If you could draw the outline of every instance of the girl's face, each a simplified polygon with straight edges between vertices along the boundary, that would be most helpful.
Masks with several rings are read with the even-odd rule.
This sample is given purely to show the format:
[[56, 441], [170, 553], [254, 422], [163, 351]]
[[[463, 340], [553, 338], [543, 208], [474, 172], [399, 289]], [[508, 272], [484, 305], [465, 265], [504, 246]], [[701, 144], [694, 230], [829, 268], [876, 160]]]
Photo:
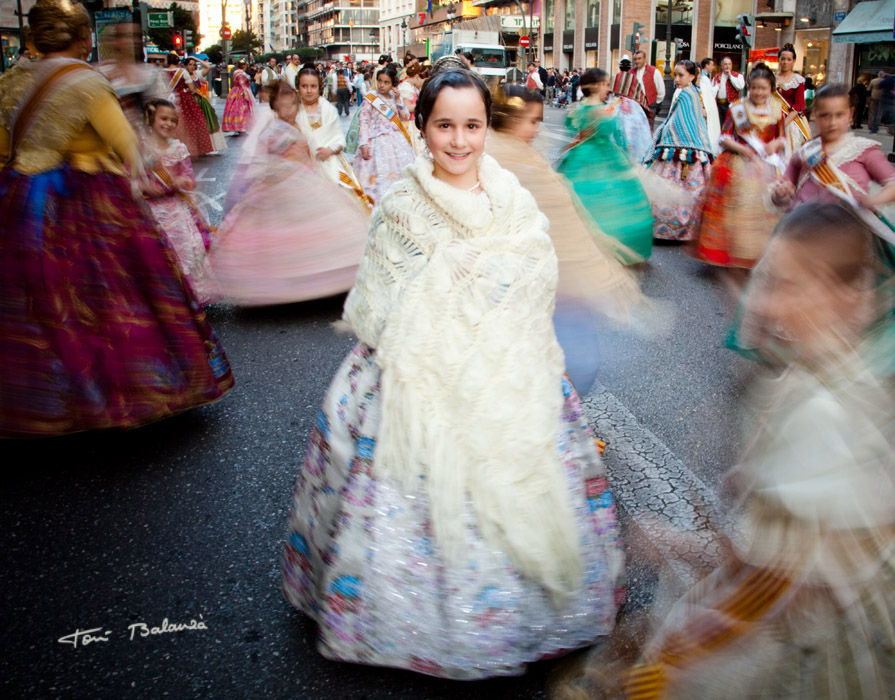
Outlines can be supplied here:
[[176, 111], [169, 107], [163, 106], [159, 106], [156, 110], [154, 118], [151, 127], [152, 133], [163, 139], [168, 139], [174, 137], [178, 121], [178, 116]]
[[606, 80], [595, 84], [590, 88], [591, 92], [590, 96], [595, 98], [601, 102], [605, 101], [610, 91], [610, 84], [608, 80]]
[[835, 142], [850, 131], [850, 127], [853, 111], [848, 97], [843, 96], [824, 99], [815, 102], [812, 115], [818, 125], [822, 142]]
[[301, 99], [304, 104], [309, 106], [318, 103], [320, 94], [319, 89], [319, 79], [317, 75], [304, 74], [300, 76], [298, 88]]
[[781, 51], [778, 57], [778, 61], [780, 72], [787, 75], [793, 68], [795, 59], [791, 52], [787, 51]]
[[290, 124], [295, 123], [299, 108], [299, 98], [296, 93], [287, 92], [278, 96], [274, 105], [278, 118]]
[[771, 94], [772, 89], [770, 81], [764, 78], [753, 78], [749, 84], [749, 97], [755, 105], [762, 106], [766, 103]]
[[675, 66], [674, 73], [674, 83], [677, 88], [685, 88], [693, 83], [694, 77], [683, 65], [679, 64]]
[[513, 120], [511, 131], [516, 137], [530, 144], [538, 134], [540, 126], [543, 121], [543, 104], [539, 102], [527, 102], [525, 108], [519, 116]]
[[195, 61], [196, 60], [191, 59], [187, 62], [186, 66], [187, 70], [191, 73], [195, 72], [197, 65]]
[[379, 92], [383, 95], [388, 95], [393, 88], [393, 84], [390, 77], [382, 72], [377, 75], [377, 85]]
[[746, 311], [758, 314], [760, 321], [776, 344], [791, 349], [792, 355], [805, 358], [816, 357], [832, 349], [852, 332], [857, 332], [870, 294], [842, 282], [823, 259], [818, 260], [805, 246], [796, 242], [772, 239], [764, 256], [755, 271], [756, 291], [746, 299]]
[[424, 129], [424, 136], [434, 162], [434, 173], [437, 178], [457, 188], [468, 189], [474, 186], [477, 180], [477, 164], [483, 153], [487, 130], [487, 117], [484, 102], [478, 90], [473, 87], [454, 88], [446, 87], [439, 92]]

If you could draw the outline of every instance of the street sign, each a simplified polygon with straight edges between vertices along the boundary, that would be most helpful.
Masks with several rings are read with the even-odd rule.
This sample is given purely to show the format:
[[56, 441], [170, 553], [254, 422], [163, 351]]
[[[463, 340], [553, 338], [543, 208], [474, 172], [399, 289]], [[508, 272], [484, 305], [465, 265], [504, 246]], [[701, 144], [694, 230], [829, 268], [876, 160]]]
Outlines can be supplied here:
[[173, 27], [173, 11], [148, 11], [148, 28], [164, 28]]
[[844, 11], [838, 11], [834, 12], [834, 21], [837, 22], [842, 22], [845, 18], [847, 13]]
[[519, 46], [526, 48], [530, 46], [530, 37], [524, 35], [519, 38]]
[[231, 29], [225, 26], [221, 28], [219, 34], [222, 40], [229, 40], [232, 35]]

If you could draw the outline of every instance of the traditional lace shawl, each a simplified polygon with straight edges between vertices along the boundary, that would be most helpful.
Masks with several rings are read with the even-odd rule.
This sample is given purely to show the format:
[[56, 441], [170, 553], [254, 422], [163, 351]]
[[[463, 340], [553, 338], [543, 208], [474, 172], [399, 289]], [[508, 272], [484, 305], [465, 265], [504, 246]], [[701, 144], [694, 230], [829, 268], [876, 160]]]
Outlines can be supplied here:
[[479, 179], [485, 195], [462, 192], [434, 178], [432, 160], [422, 156], [405, 171], [405, 179], [392, 188], [374, 214], [367, 250], [343, 315], [361, 340], [377, 349], [376, 360], [382, 370], [382, 421], [374, 459], [379, 475], [398, 477], [412, 493], [423, 478], [431, 501], [434, 534], [450, 563], [462, 566], [468, 524], [463, 515], [469, 498], [484, 539], [507, 552], [518, 570], [560, 596], [580, 585], [580, 553], [564, 468], [559, 461], [556, 439], [563, 399], [561, 388], [564, 360], [551, 323], [557, 279], [557, 260], [547, 233], [547, 221], [518, 180], [487, 155], [480, 162]]

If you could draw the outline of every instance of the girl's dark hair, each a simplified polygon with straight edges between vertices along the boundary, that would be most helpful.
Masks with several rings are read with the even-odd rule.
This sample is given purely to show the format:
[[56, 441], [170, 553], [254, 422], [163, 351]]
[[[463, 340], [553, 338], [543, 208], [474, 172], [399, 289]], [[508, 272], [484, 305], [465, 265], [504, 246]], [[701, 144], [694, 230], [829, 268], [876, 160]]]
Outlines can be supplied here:
[[845, 284], [853, 284], [861, 280], [865, 271], [872, 260], [872, 234], [862, 221], [843, 206], [836, 204], [807, 203], [800, 206], [785, 216], [775, 228], [773, 237], [811, 247], [811, 258], [827, 262], [838, 279]]
[[754, 79], [765, 79], [770, 83], [772, 92], [776, 89], [776, 82], [775, 75], [765, 63], [759, 62], [754, 66], [750, 72], [748, 81], [750, 85]]
[[388, 63], [385, 67], [378, 71], [377, 75], [384, 75], [388, 77], [391, 81], [393, 87], [397, 87], [398, 83], [398, 70], [396, 65], [392, 63]]
[[175, 53], [169, 53], [166, 58], [166, 66], [180, 65], [180, 57]]
[[144, 123], [150, 127], [153, 125], [156, 115], [157, 109], [160, 107], [164, 107], [173, 109], [179, 120], [175, 105], [171, 102], [164, 99], [156, 98], [150, 100], [146, 105], [143, 115]]
[[530, 104], [543, 104], [543, 99], [538, 92], [528, 90], [522, 85], [511, 85], [504, 88], [502, 92], [494, 102], [492, 107], [491, 126], [498, 131], [510, 129], [513, 120]]
[[298, 95], [296, 90], [284, 80], [279, 80], [271, 86], [271, 91], [269, 99], [269, 104], [272, 110], [276, 110], [276, 102], [279, 97], [287, 95], [290, 95], [297, 99]]
[[790, 43], [786, 43], [780, 50], [778, 54], [785, 52], [791, 53], [794, 61], [796, 58], [796, 52], [794, 46]]
[[448, 69], [436, 72], [424, 82], [417, 100], [415, 115], [415, 125], [420, 131], [424, 130], [438, 95], [443, 89], [448, 88], [460, 89], [470, 87], [477, 89], [484, 103], [487, 124], [490, 124], [492, 113], [492, 96], [482, 79], [474, 72], [464, 69]]
[[588, 68], [581, 76], [579, 80], [579, 87], [585, 97], [590, 96], [593, 92], [592, 86], [605, 82], [609, 80], [609, 76], [607, 72], [599, 68]]
[[695, 78], [699, 76], [699, 67], [693, 62], [689, 60], [682, 60], [678, 61], [677, 65], [681, 65], [689, 73]]
[[296, 76], [296, 87], [300, 79], [304, 75], [311, 75], [317, 80], [319, 89], [321, 86], [321, 81], [319, 72], [313, 63], [306, 63], [298, 72]]
[[845, 85], [837, 83], [829, 83], [822, 86], [816, 91], [814, 101], [814, 107], [816, 110], [816, 105], [823, 100], [837, 98], [841, 98], [850, 99], [849, 90]]

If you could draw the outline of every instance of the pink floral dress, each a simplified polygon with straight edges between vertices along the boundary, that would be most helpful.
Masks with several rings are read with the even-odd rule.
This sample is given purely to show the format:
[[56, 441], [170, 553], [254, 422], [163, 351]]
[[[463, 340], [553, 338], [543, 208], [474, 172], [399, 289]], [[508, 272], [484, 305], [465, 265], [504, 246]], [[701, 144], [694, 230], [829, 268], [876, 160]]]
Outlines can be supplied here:
[[251, 92], [249, 76], [243, 70], [237, 69], [233, 74], [233, 84], [226, 101], [221, 130], [225, 132], [245, 132], [250, 129], [253, 119], [254, 100]]
[[188, 149], [183, 143], [172, 138], [164, 151], [146, 142], [145, 149], [148, 163], [157, 178], [167, 186], [165, 194], [147, 200], [154, 218], [165, 233], [174, 249], [182, 271], [200, 303], [209, 303], [214, 297], [208, 260], [206, 252], [211, 240], [210, 228], [191, 200], [189, 194], [175, 189], [169, 183], [175, 177], [194, 178]]
[[[355, 172], [364, 190], [377, 205], [393, 183], [403, 178], [403, 169], [415, 160], [416, 156], [413, 146], [405, 134], [406, 130], [398, 126], [395, 120], [389, 119], [372, 104], [370, 97], [377, 97], [396, 113], [399, 120], [405, 122], [410, 119], [410, 115], [403, 103], [396, 104], [394, 98], [371, 95], [364, 99], [360, 109], [358, 147], [353, 164]], [[362, 148], [369, 145], [372, 157], [368, 160], [363, 159]]]

